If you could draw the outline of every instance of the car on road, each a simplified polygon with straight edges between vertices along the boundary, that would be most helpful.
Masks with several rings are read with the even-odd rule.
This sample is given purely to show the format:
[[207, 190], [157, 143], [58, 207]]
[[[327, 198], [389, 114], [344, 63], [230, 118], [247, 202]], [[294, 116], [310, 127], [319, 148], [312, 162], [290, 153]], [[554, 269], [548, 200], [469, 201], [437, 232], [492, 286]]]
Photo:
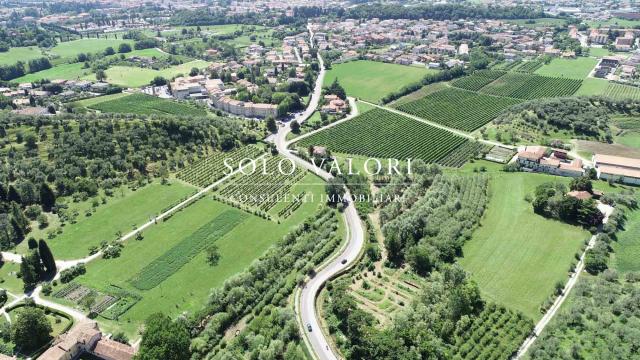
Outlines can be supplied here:
[[343, 265], [347, 263], [347, 259], [343, 259], [341, 262], [342, 265], [343, 263]]
[[310, 323], [307, 323], [307, 330], [310, 332], [312, 332], [312, 327]]

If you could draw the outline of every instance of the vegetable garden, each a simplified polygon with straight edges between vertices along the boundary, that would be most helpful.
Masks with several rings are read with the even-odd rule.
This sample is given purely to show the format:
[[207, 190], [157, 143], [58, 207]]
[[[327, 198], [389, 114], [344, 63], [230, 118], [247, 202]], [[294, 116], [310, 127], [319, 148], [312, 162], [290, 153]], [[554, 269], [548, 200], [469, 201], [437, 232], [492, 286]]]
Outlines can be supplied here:
[[228, 171], [224, 164], [224, 160], [228, 158], [230, 164], [238, 164], [243, 158], [256, 158], [262, 151], [258, 148], [254, 146], [246, 146], [239, 149], [227, 152], [217, 152], [210, 156], [198, 161], [181, 171], [176, 176], [177, 178], [193, 185], [200, 187], [205, 187], [224, 177], [225, 170]]
[[452, 88], [447, 88], [420, 99], [396, 107], [400, 110], [419, 117], [461, 130], [472, 131], [480, 127], [494, 119], [500, 112], [507, 108], [520, 102], [519, 100], [485, 95], [465, 90]]
[[373, 109], [352, 119], [303, 139], [298, 143], [303, 146], [318, 145], [326, 146], [332, 151], [378, 158], [413, 159], [421, 159], [428, 163], [432, 163], [441, 159], [465, 143], [466, 139], [452, 133], [383, 109]]

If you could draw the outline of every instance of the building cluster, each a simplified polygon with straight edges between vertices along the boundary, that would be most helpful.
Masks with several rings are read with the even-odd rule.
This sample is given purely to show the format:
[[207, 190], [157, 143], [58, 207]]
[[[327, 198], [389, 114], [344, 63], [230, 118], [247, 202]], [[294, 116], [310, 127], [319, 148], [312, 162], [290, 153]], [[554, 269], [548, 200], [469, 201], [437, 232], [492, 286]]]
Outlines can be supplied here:
[[529, 171], [541, 172], [560, 176], [575, 177], [579, 177], [584, 175], [586, 171], [592, 168], [596, 170], [597, 179], [640, 185], [640, 159], [600, 154], [595, 154], [592, 159], [593, 166], [587, 166], [579, 159], [572, 159], [568, 154], [566, 150], [550, 148], [542, 146], [526, 146], [519, 149], [515, 159], [522, 169]]
[[135, 349], [128, 345], [117, 342], [108, 338], [104, 337], [96, 322], [90, 321], [91, 322], [81, 323], [75, 326], [69, 332], [59, 335], [54, 341], [50, 348], [37, 358], [39, 360], [69, 360], [76, 359], [82, 356], [91, 357], [92, 359], [107, 360], [131, 360], [135, 353]]

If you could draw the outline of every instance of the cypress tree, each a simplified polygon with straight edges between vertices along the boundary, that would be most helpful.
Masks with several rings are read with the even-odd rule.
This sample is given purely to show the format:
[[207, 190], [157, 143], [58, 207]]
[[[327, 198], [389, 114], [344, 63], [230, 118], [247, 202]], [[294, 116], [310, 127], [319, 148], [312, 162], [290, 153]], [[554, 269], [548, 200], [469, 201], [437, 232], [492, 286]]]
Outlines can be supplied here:
[[55, 274], [57, 269], [53, 255], [48, 246], [46, 242], [42, 239], [40, 239], [38, 245], [40, 257], [45, 268], [47, 274], [51, 275]]
[[40, 189], [40, 200], [42, 207], [45, 212], [50, 212], [55, 204], [56, 198], [54, 193], [47, 183], [42, 182]]
[[21, 204], [22, 202], [21, 196], [13, 185], [9, 185], [9, 188], [7, 198], [8, 201], [12, 201], [18, 204]]
[[23, 287], [25, 292], [29, 291], [35, 288], [38, 282], [39, 277], [35, 268], [33, 264], [29, 259], [30, 255], [26, 257], [23, 256], [20, 266], [20, 271], [21, 277], [23, 281]]
[[30, 249], [34, 249], [38, 248], [38, 242], [32, 237], [31, 236], [28, 240], [28, 248]]
[[1, 183], [0, 184], [0, 201], [4, 201], [7, 200], [7, 189], [5, 184]]
[[13, 231], [13, 239], [12, 239], [14, 244], [17, 244], [24, 240], [25, 235], [22, 227], [15, 218], [11, 217], [11, 224]]

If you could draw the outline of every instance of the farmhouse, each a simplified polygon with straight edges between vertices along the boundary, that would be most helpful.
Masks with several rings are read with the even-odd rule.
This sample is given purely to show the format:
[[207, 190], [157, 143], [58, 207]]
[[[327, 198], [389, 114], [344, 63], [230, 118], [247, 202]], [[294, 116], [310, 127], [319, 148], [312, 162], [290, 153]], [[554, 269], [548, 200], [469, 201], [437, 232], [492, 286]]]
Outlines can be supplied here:
[[584, 175], [584, 170], [582, 166], [582, 161], [579, 159], [570, 160], [566, 151], [558, 149], [552, 149], [541, 146], [527, 146], [517, 154], [517, 161], [523, 168], [535, 171], [547, 173], [555, 175], [573, 177], [578, 177]]
[[128, 360], [132, 359], [135, 351], [131, 346], [119, 343], [111, 339], [103, 338], [96, 322], [88, 322], [79, 324], [69, 332], [62, 334], [55, 339], [52, 346], [39, 356], [37, 360], [68, 360], [75, 359], [82, 354], [89, 354], [98, 359], [107, 360]]
[[247, 117], [252, 117], [265, 118], [269, 116], [277, 117], [277, 106], [272, 104], [247, 102], [236, 100], [226, 96], [214, 96], [212, 100], [212, 104], [214, 107], [232, 114]]
[[640, 159], [628, 158], [608, 155], [597, 154], [593, 156], [593, 161], [599, 178], [605, 180], [620, 181], [624, 183], [637, 185], [640, 184]]

